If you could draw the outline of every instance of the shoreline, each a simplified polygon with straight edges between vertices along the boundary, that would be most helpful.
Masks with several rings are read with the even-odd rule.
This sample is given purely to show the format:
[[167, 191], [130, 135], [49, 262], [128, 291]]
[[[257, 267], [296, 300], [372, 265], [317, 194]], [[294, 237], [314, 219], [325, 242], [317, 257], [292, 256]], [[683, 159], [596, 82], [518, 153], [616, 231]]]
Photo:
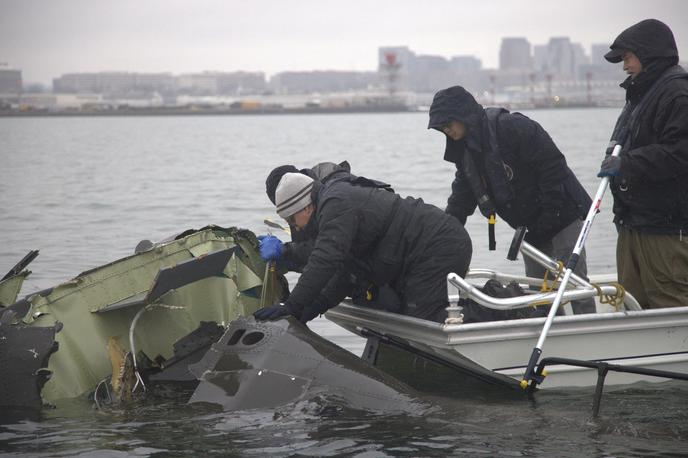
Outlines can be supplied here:
[[298, 107], [294, 108], [274, 107], [259, 107], [247, 109], [233, 108], [166, 107], [154, 108], [123, 108], [108, 110], [46, 110], [0, 110], [0, 117], [63, 117], [96, 116], [192, 116], [199, 115], [203, 116], [252, 115], [277, 115], [306, 114], [393, 113], [413, 112], [422, 111], [414, 107], [402, 105], [380, 105], [382, 106], [312, 107]]
[[[59, 110], [37, 109], [26, 110], [8, 109], [0, 110], [0, 118], [17, 117], [106, 117], [129, 116], [231, 116], [254, 115], [344, 114], [407, 113], [428, 111], [427, 107], [421, 107], [402, 105], [377, 105], [370, 106], [321, 107], [311, 106], [287, 108], [283, 107], [226, 108], [190, 107], [122, 108], [106, 110], [99, 109]], [[588, 104], [535, 105], [511, 106], [507, 105], [503, 106], [511, 111], [550, 109], [572, 109], [619, 108], [622, 106], [610, 105]]]

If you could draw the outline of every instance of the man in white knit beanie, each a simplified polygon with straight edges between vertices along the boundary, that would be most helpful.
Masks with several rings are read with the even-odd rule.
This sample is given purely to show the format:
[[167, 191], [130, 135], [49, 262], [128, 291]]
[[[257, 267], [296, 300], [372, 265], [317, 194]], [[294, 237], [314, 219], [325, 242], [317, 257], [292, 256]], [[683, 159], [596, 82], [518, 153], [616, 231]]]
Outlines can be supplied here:
[[285, 173], [275, 190], [275, 202], [278, 214], [300, 232], [308, 225], [315, 225], [315, 244], [299, 279], [285, 302], [262, 308], [253, 314], [257, 320], [269, 320], [291, 315], [304, 322], [336, 305], [350, 293], [351, 285], [347, 273], [356, 272], [360, 278], [380, 287], [391, 288], [398, 297], [394, 308], [400, 313], [436, 322], [444, 322], [448, 301], [446, 276], [451, 272], [464, 276], [468, 270], [472, 252], [471, 240], [460, 221], [435, 207], [412, 197], [404, 198], [387, 190], [360, 184], [350, 175], [322, 183], [300, 173]]
[[281, 179], [276, 189], [275, 196], [275, 201], [277, 213], [283, 218], [298, 229], [302, 229], [307, 223], [313, 211], [311, 195], [314, 185], [314, 180], [306, 175], [299, 173], [286, 173]]

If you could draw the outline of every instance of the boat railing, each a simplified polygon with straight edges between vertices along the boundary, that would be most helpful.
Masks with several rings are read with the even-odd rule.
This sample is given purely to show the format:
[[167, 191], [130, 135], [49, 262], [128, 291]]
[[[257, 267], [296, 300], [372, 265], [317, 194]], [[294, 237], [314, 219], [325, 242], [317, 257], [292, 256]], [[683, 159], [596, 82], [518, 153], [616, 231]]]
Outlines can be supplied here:
[[[458, 305], [459, 299], [471, 299], [485, 307], [496, 310], [509, 310], [534, 306], [551, 304], [556, 296], [556, 289], [540, 292], [526, 290], [526, 295], [506, 298], [498, 298], [487, 295], [468, 280], [474, 280], [480, 278], [493, 279], [505, 284], [511, 282], [516, 282], [521, 285], [534, 286], [539, 286], [543, 284], [544, 279], [508, 274], [489, 269], [471, 269], [467, 274], [465, 279], [453, 273], [448, 275], [448, 285], [458, 289], [458, 293], [448, 294], [451, 305], [448, 309], [450, 318], [458, 318], [461, 309]], [[562, 300], [569, 301], [597, 297], [609, 299], [616, 298], [623, 305], [626, 310], [642, 310], [637, 300], [617, 283], [609, 282], [598, 284], [593, 284], [572, 272], [568, 288], [563, 294]], [[527, 242], [523, 241], [520, 246], [520, 252], [545, 268], [551, 273], [554, 280], [558, 279], [562, 274], [563, 268], [562, 264], [554, 260]]]

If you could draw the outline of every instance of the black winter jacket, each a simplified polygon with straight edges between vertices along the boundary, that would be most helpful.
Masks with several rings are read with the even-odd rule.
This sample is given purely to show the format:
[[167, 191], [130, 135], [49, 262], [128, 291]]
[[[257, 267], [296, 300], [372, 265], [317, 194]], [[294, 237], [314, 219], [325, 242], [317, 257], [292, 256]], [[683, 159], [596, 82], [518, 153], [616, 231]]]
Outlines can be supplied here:
[[[316, 211], [310, 221], [316, 220], [318, 228], [315, 246], [301, 275], [289, 298], [286, 302], [292, 310], [300, 311], [321, 297], [323, 290], [331, 289], [336, 282], [337, 275], [347, 271], [347, 262], [355, 261], [357, 271], [364, 272], [366, 279], [375, 284], [403, 288], [403, 278], [410, 265], [422, 255], [428, 242], [437, 233], [445, 229], [448, 216], [435, 207], [424, 203], [421, 199], [409, 197], [403, 199], [398, 195], [379, 188], [358, 186], [346, 181], [338, 181], [321, 187], [315, 197]], [[326, 293], [329, 302], [336, 304], [347, 295], [340, 289], [338, 298]]]
[[[611, 180], [611, 188], [614, 198], [615, 224], [642, 232], [660, 234], [688, 234], [688, 75], [677, 65], [678, 57], [673, 35], [667, 26], [656, 20], [645, 20], [631, 27], [620, 34], [611, 46], [612, 50], [625, 49], [634, 52], [641, 62], [643, 69], [635, 78], [628, 78], [620, 85], [626, 89], [627, 102], [632, 109], [640, 104], [639, 117], [621, 153], [621, 166], [619, 175]], [[656, 88], [648, 100], [644, 100], [654, 83], [669, 74], [675, 76]]]
[[[455, 164], [457, 169], [446, 211], [456, 217], [465, 225], [466, 217], [473, 213], [478, 203], [475, 186], [470, 183], [471, 177], [466, 172], [465, 155], [470, 154], [481, 182], [486, 183], [487, 194], [498, 215], [512, 227], [527, 226], [529, 240], [533, 242], [549, 239], [576, 219], [585, 217], [591, 204], [591, 199], [567, 165], [566, 160], [547, 133], [538, 123], [519, 113], [513, 113], [503, 110], [496, 117], [494, 146], [490, 144], [490, 130], [486, 110], [475, 99], [459, 85], [438, 92], [435, 96], [430, 111], [429, 127], [442, 131], [442, 127], [453, 120], [462, 122], [468, 129], [467, 136], [456, 142], [448, 136], [444, 159]], [[553, 215], [555, 222], [547, 231], [538, 226], [538, 219], [543, 212]]]

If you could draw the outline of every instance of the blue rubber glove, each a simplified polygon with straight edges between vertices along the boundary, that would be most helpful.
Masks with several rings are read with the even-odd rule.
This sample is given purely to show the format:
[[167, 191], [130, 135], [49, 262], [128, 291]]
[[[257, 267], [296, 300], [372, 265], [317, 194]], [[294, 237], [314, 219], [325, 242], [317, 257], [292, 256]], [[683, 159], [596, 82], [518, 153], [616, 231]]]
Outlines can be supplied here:
[[597, 177], [606, 177], [604, 176], [614, 177], [618, 176], [620, 171], [621, 165], [621, 158], [617, 156], [612, 156], [608, 156], [602, 161], [600, 170], [597, 175]]
[[270, 235], [264, 236], [262, 235], [257, 237], [259, 241], [259, 250], [261, 258], [265, 261], [269, 261], [273, 260], [278, 261], [282, 254], [282, 248], [283, 244], [277, 237]]
[[262, 321], [271, 320], [275, 320], [292, 314], [290, 309], [285, 304], [281, 303], [273, 305], [264, 307], [260, 309], [253, 313], [256, 320]]

